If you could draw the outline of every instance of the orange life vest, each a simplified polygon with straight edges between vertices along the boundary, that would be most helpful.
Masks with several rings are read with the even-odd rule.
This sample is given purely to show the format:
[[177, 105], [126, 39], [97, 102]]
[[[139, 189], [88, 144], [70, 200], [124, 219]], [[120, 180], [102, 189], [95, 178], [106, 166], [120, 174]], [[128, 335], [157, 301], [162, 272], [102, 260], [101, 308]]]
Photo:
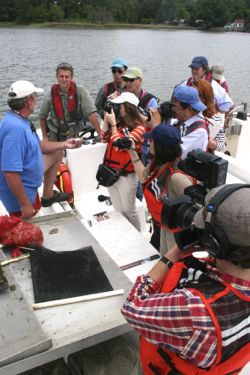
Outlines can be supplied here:
[[[250, 334], [249, 323], [247, 328], [242, 327], [237, 338], [237, 333], [233, 332], [234, 327], [241, 322], [248, 319], [250, 312], [250, 298], [242, 294], [231, 285], [213, 280], [207, 276], [204, 283], [200, 282], [197, 283], [190, 279], [190, 272], [188, 283], [184, 287], [191, 289], [193, 293], [200, 296], [208, 310], [217, 332], [218, 342], [216, 359], [213, 365], [208, 369], [203, 369], [196, 366], [189, 361], [181, 358], [176, 354], [167, 349], [163, 349], [155, 345], [150, 343], [141, 337], [140, 342], [140, 353], [143, 370], [144, 375], [220, 375], [237, 375], [241, 370], [250, 360]], [[177, 287], [180, 288], [180, 280], [187, 275], [187, 270], [190, 266], [196, 270], [199, 270], [200, 261], [192, 257], [188, 257], [182, 262], [176, 263], [168, 273], [162, 286], [161, 293], [168, 293], [172, 291]], [[232, 312], [229, 308], [235, 303], [240, 304], [240, 310], [241, 314], [238, 318], [238, 323], [233, 322]], [[231, 343], [223, 347], [222, 327], [224, 332], [228, 329], [232, 329]], [[192, 273], [197, 277], [195, 272]], [[224, 308], [228, 305], [228, 309]], [[219, 314], [223, 311], [222, 315]]]
[[[167, 188], [170, 177], [175, 173], [185, 173], [180, 170], [174, 168], [171, 163], [167, 163], [165, 167], [160, 171], [153, 169], [150, 174], [146, 181], [143, 185], [143, 191], [146, 202], [150, 213], [156, 224], [161, 227], [162, 225], [161, 217], [162, 209], [164, 204], [162, 200], [163, 196], [167, 194]], [[149, 171], [153, 165], [155, 161], [152, 161], [149, 167]], [[171, 230], [173, 232], [178, 231], [178, 228]]]
[[[113, 146], [112, 141], [110, 140], [107, 146], [106, 152], [104, 158], [104, 164], [114, 169], [118, 169], [122, 170], [122, 174], [130, 173], [134, 173], [134, 169], [129, 152], [126, 150], [119, 150], [117, 147]], [[118, 128], [118, 132], [120, 137], [128, 136], [127, 132], [128, 132], [127, 128], [125, 129], [121, 128]], [[141, 145], [137, 143], [136, 145], [137, 151], [137, 153], [140, 149]]]

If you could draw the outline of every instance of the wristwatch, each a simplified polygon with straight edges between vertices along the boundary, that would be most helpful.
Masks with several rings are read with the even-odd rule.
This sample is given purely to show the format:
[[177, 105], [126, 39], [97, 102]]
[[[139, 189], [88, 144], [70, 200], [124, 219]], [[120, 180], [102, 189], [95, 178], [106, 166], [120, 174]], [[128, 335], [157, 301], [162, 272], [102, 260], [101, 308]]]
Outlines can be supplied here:
[[164, 263], [169, 269], [171, 269], [173, 265], [173, 262], [164, 256], [163, 255], [160, 259], [160, 261]]

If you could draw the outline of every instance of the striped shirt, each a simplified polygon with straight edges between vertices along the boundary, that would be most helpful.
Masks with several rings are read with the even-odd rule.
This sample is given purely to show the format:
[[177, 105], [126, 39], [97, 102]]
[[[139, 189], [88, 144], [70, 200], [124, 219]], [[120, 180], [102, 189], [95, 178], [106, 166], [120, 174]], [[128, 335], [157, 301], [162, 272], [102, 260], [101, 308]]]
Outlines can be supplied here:
[[128, 130], [128, 128], [118, 128], [117, 132], [115, 134], [111, 135], [111, 130], [103, 131], [101, 133], [101, 139], [103, 143], [109, 143], [110, 140], [113, 144], [113, 142], [120, 138], [125, 137], [123, 136], [129, 137], [127, 136], [132, 137], [135, 142], [136, 151], [141, 152], [141, 150], [142, 144], [144, 140], [143, 135], [145, 133], [145, 129], [144, 125], [140, 124], [137, 127], [132, 130]]
[[[160, 285], [152, 280], [149, 276], [142, 275], [138, 277], [130, 294], [122, 309], [122, 313], [126, 319], [138, 333], [152, 343], [174, 352], [183, 358], [188, 360], [197, 366], [204, 368], [211, 366], [216, 359], [217, 345], [217, 333], [210, 316], [205, 306], [200, 297], [187, 288], [173, 290], [171, 293], [160, 293]], [[209, 273], [210, 277], [221, 282], [225, 282], [229, 283], [250, 298], [250, 282], [222, 273], [215, 269]], [[207, 270], [212, 270], [209, 265]]]

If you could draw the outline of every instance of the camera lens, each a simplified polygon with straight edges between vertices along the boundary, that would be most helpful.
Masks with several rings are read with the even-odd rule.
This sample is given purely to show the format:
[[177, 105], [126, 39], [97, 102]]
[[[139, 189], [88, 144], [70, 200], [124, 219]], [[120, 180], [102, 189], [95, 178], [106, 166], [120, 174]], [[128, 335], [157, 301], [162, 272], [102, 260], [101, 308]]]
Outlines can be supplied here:
[[178, 209], [176, 213], [176, 221], [181, 228], [185, 228], [189, 227], [192, 223], [195, 215], [196, 213], [200, 208], [198, 205], [191, 202], [188, 202], [188, 203], [181, 205]]

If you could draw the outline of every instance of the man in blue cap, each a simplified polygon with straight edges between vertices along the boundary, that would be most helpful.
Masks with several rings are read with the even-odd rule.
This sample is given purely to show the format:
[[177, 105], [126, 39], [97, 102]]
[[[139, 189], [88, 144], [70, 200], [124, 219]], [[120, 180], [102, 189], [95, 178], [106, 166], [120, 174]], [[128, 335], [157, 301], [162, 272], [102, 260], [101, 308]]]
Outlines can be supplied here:
[[175, 116], [179, 121], [179, 125], [181, 130], [182, 142], [182, 159], [185, 159], [188, 153], [189, 152], [196, 149], [200, 149], [207, 152], [208, 140], [208, 127], [202, 112], [207, 108], [201, 101], [198, 95], [198, 91], [194, 87], [184, 86], [181, 85], [176, 87], [173, 94], [173, 98], [174, 106]]
[[105, 103], [110, 95], [114, 93], [120, 94], [125, 91], [125, 87], [126, 83], [123, 81], [122, 76], [124, 74], [128, 67], [126, 60], [122, 59], [115, 59], [112, 63], [111, 68], [110, 68], [113, 75], [113, 81], [107, 83], [103, 86], [102, 86], [97, 95], [95, 102], [96, 107], [100, 115], [103, 117], [103, 108]]
[[207, 58], [203, 56], [197, 56], [192, 59], [192, 63], [188, 66], [191, 68], [192, 76], [187, 80], [182, 83], [182, 85], [186, 85], [191, 87], [193, 86], [193, 82], [200, 79], [204, 79], [208, 81], [211, 85], [213, 89], [214, 94], [217, 107], [220, 112], [225, 113], [229, 111], [233, 106], [233, 102], [232, 100], [224, 88], [219, 84], [213, 78], [212, 74], [210, 70]]

